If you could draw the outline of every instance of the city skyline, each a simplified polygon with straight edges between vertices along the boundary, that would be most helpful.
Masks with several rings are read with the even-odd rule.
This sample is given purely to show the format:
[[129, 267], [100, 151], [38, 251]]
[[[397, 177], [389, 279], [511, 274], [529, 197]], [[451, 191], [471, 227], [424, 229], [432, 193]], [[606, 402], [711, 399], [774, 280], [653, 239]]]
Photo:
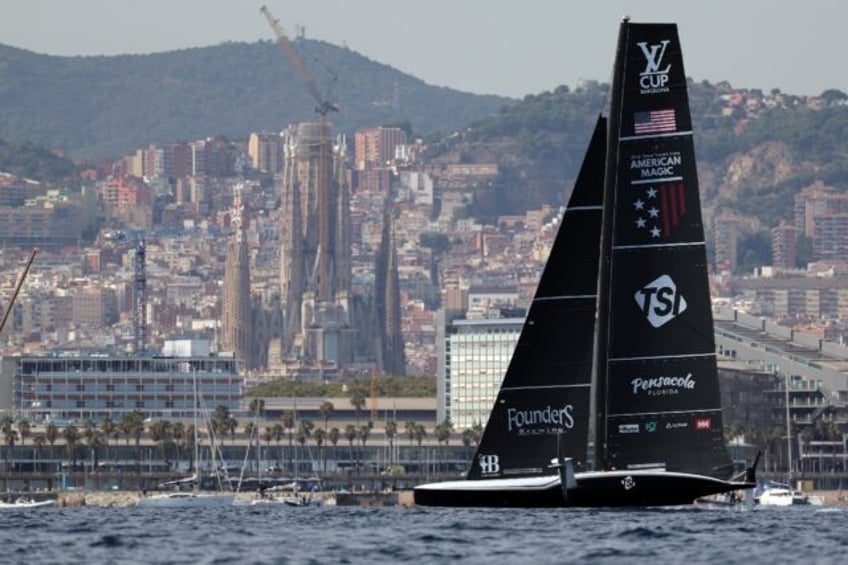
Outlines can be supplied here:
[[[848, 81], [834, 72], [839, 67], [841, 28], [848, 6], [835, 0], [815, 0], [803, 4], [757, 0], [740, 4], [704, 3], [683, 5], [667, 0], [648, 0], [636, 6], [623, 0], [588, 4], [542, 0], [526, 3], [474, 0], [450, 4], [445, 0], [405, 5], [401, 14], [390, 0], [367, 0], [363, 2], [292, 0], [266, 3], [293, 38], [302, 25], [307, 37], [345, 46], [365, 56], [411, 74], [431, 84], [476, 93], [522, 97], [586, 79], [608, 81], [612, 48], [619, 18], [627, 13], [636, 21], [677, 21], [687, 59], [686, 74], [696, 80], [727, 81], [739, 88], [779, 89], [790, 94], [815, 95], [829, 88], [848, 90]], [[0, 43], [47, 54], [65, 56], [139, 54], [214, 45], [229, 41], [250, 42], [274, 40], [270, 29], [259, 11], [262, 1], [252, 4], [234, 0], [186, 0], [176, 3], [148, 0], [143, 11], [127, 1], [92, 0], [58, 3], [47, 0], [13, 0], [4, 4], [0, 21]]]

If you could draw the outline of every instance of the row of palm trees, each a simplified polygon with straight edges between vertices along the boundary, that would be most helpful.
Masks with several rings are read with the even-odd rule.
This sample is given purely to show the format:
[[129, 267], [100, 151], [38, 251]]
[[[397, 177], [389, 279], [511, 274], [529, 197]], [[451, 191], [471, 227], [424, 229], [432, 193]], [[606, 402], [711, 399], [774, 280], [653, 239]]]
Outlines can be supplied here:
[[16, 444], [25, 445], [28, 438], [32, 435], [32, 442], [38, 454], [47, 444], [53, 447], [61, 436], [69, 457], [74, 468], [82, 447], [88, 447], [91, 451], [96, 466], [101, 450], [105, 449], [108, 453], [109, 439], [117, 442], [122, 435], [126, 437], [127, 445], [132, 438], [138, 448], [145, 429], [143, 415], [138, 411], [125, 414], [117, 423], [107, 416], [99, 425], [90, 420], [85, 420], [80, 428], [75, 425], [60, 427], [52, 422], [46, 425], [43, 433], [33, 434], [33, 427], [27, 419], [16, 422], [8, 415], [0, 416], [0, 431], [5, 442], [4, 459], [6, 469], [9, 469], [9, 455]]
[[[137, 468], [141, 465], [141, 443], [146, 431], [148, 439], [155, 443], [161, 459], [166, 462], [182, 459], [190, 460], [189, 470], [195, 469], [195, 436], [202, 432], [208, 433], [210, 445], [223, 446], [227, 437], [234, 441], [240, 425], [225, 406], [218, 406], [204, 428], [195, 429], [195, 425], [162, 420], [147, 423], [139, 410], [124, 414], [118, 422], [107, 417], [98, 424], [86, 419], [80, 426], [72, 425], [60, 427], [52, 423], [47, 424], [42, 433], [33, 433], [34, 428], [26, 419], [16, 422], [8, 415], [0, 417], [0, 428], [6, 447], [4, 454], [5, 468], [9, 470], [9, 457], [15, 445], [25, 445], [31, 436], [38, 460], [43, 448], [49, 444], [51, 448], [62, 438], [72, 468], [77, 468], [77, 462], [86, 449], [96, 468], [102, 457], [110, 460], [110, 448], [123, 439], [128, 447], [132, 441], [135, 447], [134, 456]], [[373, 422], [349, 424], [342, 428], [328, 425], [335, 408], [331, 402], [326, 401], [318, 408], [324, 425], [319, 427], [309, 419], [296, 419], [294, 410], [285, 410], [279, 420], [260, 427], [258, 423], [264, 412], [264, 400], [256, 398], [252, 401], [249, 408], [251, 419], [242, 428], [251, 448], [264, 443], [269, 451], [272, 443], [276, 444], [278, 459], [281, 452], [280, 444], [286, 437], [288, 441], [288, 468], [294, 470], [293, 445], [308, 448], [311, 441], [318, 447], [322, 466], [326, 473], [324, 447], [330, 445], [335, 449], [340, 441], [346, 440], [349, 446], [350, 459], [359, 465], [364, 447], [372, 434]], [[403, 425], [410, 445], [420, 445], [429, 436], [424, 424], [410, 420]], [[384, 434], [389, 445], [390, 465], [394, 465], [394, 448], [399, 432], [399, 423], [393, 420], [386, 420]], [[450, 421], [446, 420], [435, 426], [433, 433], [439, 444], [449, 445], [454, 429]], [[462, 432], [462, 443], [467, 446], [478, 444], [482, 429], [479, 425]]]

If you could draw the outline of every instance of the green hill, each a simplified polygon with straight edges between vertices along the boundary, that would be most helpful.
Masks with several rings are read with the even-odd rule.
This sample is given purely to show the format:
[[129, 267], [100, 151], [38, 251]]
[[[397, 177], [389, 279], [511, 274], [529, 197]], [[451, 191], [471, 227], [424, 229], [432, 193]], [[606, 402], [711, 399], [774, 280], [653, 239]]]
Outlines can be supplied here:
[[[94, 159], [119, 156], [146, 145], [221, 135], [233, 139], [246, 139], [251, 131], [276, 131], [291, 123], [314, 120], [314, 102], [280, 47], [272, 41], [249, 43], [232, 43], [146, 55], [79, 57], [56, 57], [0, 45], [0, 138], [12, 142], [26, 141], [65, 151], [70, 157]], [[320, 90], [331, 94], [341, 111], [330, 116], [337, 132], [352, 133], [356, 128], [408, 122], [417, 135], [450, 130], [496, 112], [513, 100], [496, 96], [481, 96], [434, 86], [346, 49], [319, 41], [303, 39], [294, 43]]]

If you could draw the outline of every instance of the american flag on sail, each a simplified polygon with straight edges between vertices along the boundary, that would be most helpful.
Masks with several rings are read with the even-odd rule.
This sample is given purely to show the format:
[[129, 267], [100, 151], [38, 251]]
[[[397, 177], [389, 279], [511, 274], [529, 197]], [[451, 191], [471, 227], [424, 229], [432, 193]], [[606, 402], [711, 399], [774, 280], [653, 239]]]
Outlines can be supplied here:
[[643, 112], [634, 112], [634, 131], [637, 135], [642, 134], [659, 133], [676, 132], [676, 126], [675, 109], [663, 109]]

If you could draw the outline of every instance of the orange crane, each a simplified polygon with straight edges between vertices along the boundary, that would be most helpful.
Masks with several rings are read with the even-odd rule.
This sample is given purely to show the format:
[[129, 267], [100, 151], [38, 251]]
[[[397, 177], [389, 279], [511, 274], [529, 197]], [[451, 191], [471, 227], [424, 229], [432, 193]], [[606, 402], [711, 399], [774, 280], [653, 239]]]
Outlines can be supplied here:
[[22, 275], [18, 281], [16, 287], [0, 324], [0, 332], [2, 331], [12, 310], [21, 287], [25, 279], [39, 249], [34, 248], [26, 264]]

